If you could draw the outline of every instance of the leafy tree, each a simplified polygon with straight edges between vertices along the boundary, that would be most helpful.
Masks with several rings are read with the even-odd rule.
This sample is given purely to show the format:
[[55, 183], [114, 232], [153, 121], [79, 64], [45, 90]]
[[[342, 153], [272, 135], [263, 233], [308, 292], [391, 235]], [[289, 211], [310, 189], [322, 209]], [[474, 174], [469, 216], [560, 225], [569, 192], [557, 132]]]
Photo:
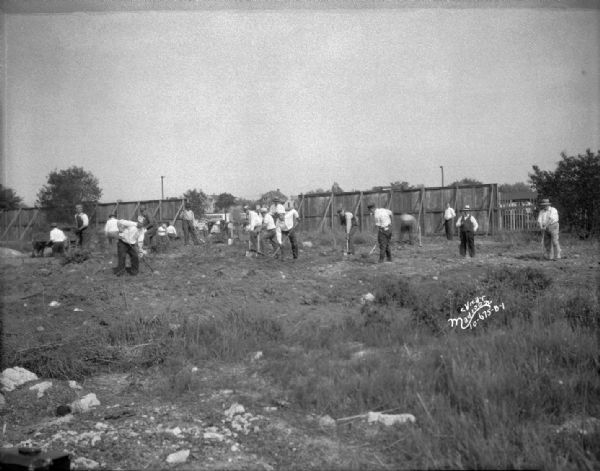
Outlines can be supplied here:
[[533, 166], [533, 173], [528, 174], [532, 185], [537, 191], [539, 198], [548, 198], [559, 211], [561, 223], [565, 223], [585, 237], [600, 233], [600, 150], [595, 154], [588, 149], [585, 154], [576, 157], [568, 156], [563, 152], [560, 160], [555, 171], [543, 171], [537, 166]]
[[227, 211], [236, 204], [236, 197], [229, 193], [222, 193], [217, 196], [215, 203], [215, 211]]
[[262, 206], [269, 206], [274, 198], [277, 197], [281, 199], [282, 201], [286, 201], [288, 197], [284, 194], [278, 189], [276, 190], [272, 190], [263, 194], [258, 201], [258, 203]]
[[447, 186], [454, 186], [479, 185], [484, 183], [474, 178], [473, 178], [466, 177], [458, 181], [454, 182]]
[[17, 209], [21, 206], [23, 202], [22, 198], [18, 196], [14, 190], [8, 187], [4, 187], [1, 183], [0, 185], [0, 209], [5, 210]]
[[337, 182], [334, 182], [331, 189], [331, 192], [335, 194], [343, 193], [343, 190]]
[[196, 218], [200, 218], [204, 216], [208, 200], [208, 196], [201, 190], [193, 189], [188, 189], [183, 195], [186, 202], [189, 203], [192, 210]]
[[404, 181], [395, 181], [397, 182], [393, 182], [390, 184], [393, 189], [399, 189], [404, 191], [405, 190], [413, 189], [414, 187], [409, 184], [408, 182]]
[[84, 205], [84, 209], [89, 212], [92, 204], [98, 202], [102, 194], [98, 180], [92, 173], [85, 170], [81, 167], [73, 166], [65, 170], [54, 170], [48, 176], [47, 184], [40, 189], [37, 195], [37, 203], [40, 207], [47, 208], [51, 208], [49, 215], [53, 220], [71, 220], [74, 213], [74, 206], [80, 203]]
[[500, 193], [506, 193], [527, 192], [533, 191], [531, 185], [523, 182], [518, 182], [513, 184], [506, 183], [499, 185], [498, 189]]

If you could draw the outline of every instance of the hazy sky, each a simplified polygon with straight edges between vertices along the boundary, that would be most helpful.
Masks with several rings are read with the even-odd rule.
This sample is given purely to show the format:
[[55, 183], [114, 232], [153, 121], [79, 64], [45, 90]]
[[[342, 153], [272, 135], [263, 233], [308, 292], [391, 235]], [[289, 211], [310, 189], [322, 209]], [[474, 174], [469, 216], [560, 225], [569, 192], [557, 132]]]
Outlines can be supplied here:
[[31, 205], [50, 171], [76, 165], [92, 172], [99, 179], [104, 202], [160, 198], [160, 175], [165, 176], [165, 196], [179, 196], [189, 188], [252, 198], [277, 187], [288, 195], [331, 186], [335, 180], [345, 190], [365, 190], [399, 180], [439, 187], [443, 164], [446, 183], [469, 176], [490, 183], [525, 181], [534, 164], [553, 171], [562, 151], [572, 155], [600, 148], [600, 10], [566, 9], [397, 9], [133, 11], [4, 15], [5, 52], [4, 181]]

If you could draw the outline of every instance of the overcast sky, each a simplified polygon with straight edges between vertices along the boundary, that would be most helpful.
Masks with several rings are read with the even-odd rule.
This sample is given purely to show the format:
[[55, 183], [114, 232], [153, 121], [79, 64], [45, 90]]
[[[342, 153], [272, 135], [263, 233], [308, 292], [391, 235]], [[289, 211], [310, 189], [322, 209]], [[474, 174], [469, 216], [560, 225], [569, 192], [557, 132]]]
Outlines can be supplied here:
[[161, 198], [160, 176], [164, 176], [165, 197], [178, 196], [190, 188], [251, 198], [278, 187], [288, 195], [331, 186], [335, 180], [345, 190], [365, 190], [399, 180], [439, 187], [443, 165], [445, 184], [468, 176], [488, 183], [525, 182], [533, 164], [553, 171], [562, 151], [572, 155], [600, 148], [600, 10], [427, 8], [365, 9], [291, 9], [77, 12], [38, 14], [9, 13], [4, 15], [5, 52], [4, 167], [3, 183], [14, 189], [30, 206], [52, 170], [78, 165], [92, 172], [100, 181], [103, 202]]

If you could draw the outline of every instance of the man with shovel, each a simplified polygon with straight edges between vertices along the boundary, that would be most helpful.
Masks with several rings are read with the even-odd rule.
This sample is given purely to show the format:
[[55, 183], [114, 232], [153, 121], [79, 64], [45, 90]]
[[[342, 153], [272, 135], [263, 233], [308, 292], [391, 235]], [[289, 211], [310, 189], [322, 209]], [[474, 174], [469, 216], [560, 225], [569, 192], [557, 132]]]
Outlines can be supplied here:
[[337, 212], [339, 216], [340, 220], [340, 224], [344, 227], [345, 231], [345, 237], [346, 241], [345, 250], [345, 254], [350, 255], [354, 255], [354, 245], [353, 240], [358, 227], [358, 219], [349, 211], [344, 211], [343, 207], [340, 207]]
[[538, 224], [542, 232], [542, 241], [544, 249], [544, 258], [551, 260], [559, 260], [561, 257], [561, 249], [559, 243], [559, 216], [557, 210], [550, 205], [549, 199], [543, 199], [540, 203], [541, 208], [538, 217]]
[[243, 208], [246, 214], [247, 219], [247, 223], [245, 227], [246, 230], [249, 234], [249, 251], [248, 256], [253, 255], [251, 253], [258, 254], [260, 250], [258, 241], [260, 233], [262, 226], [262, 218], [257, 211], [251, 210], [247, 205]]
[[391, 253], [391, 247], [390, 247], [392, 235], [392, 222], [393, 214], [391, 210], [384, 208], [375, 208], [375, 204], [371, 203], [367, 206], [370, 213], [374, 216], [375, 224], [378, 228], [378, 242], [380, 251], [379, 254], [379, 263], [383, 263], [385, 257], [387, 262], [392, 262]]

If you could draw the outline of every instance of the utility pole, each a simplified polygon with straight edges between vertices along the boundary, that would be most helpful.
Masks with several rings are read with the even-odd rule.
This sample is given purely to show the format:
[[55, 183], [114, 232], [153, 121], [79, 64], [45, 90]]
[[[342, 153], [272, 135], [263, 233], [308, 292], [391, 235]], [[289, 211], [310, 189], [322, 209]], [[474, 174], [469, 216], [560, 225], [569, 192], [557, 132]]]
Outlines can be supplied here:
[[441, 179], [442, 183], [441, 186], [444, 187], [444, 170], [443, 166], [440, 166], [441, 172]]
[[161, 198], [159, 206], [159, 216], [162, 222], [162, 202], [164, 199], [164, 176], [161, 176]]

